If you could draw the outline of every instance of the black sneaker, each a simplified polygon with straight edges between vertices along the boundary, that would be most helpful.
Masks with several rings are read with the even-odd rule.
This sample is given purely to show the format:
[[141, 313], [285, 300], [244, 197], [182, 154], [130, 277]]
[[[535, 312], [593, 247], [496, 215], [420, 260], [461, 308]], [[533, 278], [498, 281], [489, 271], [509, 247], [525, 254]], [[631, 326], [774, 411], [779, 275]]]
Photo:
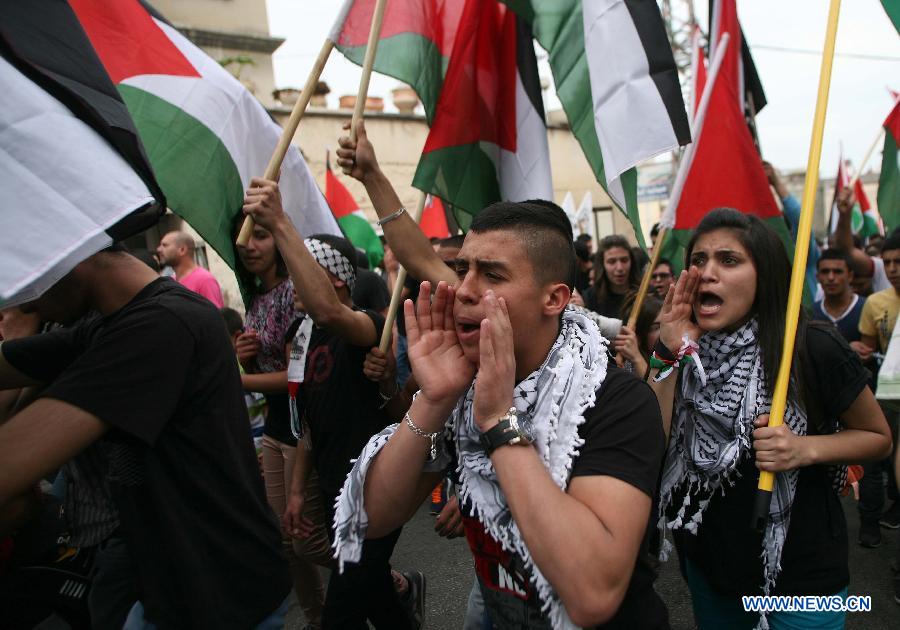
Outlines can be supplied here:
[[403, 599], [403, 604], [406, 609], [413, 630], [421, 630], [424, 626], [426, 583], [425, 575], [419, 571], [402, 571], [401, 573], [406, 579], [408, 583], [408, 591]]
[[868, 548], [876, 548], [880, 546], [881, 542], [881, 534], [878, 521], [861, 521], [860, 525], [858, 542], [862, 546]]
[[879, 526], [889, 529], [896, 529], [900, 528], [900, 501], [895, 501], [889, 509], [883, 513], [879, 521]]

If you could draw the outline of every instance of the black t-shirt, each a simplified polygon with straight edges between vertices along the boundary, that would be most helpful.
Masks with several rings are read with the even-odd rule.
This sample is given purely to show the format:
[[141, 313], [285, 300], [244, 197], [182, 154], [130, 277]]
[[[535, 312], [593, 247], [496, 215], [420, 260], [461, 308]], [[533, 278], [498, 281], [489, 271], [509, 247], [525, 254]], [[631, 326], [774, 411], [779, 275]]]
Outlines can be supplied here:
[[[585, 440], [572, 467], [572, 477], [599, 475], [617, 478], [637, 488], [652, 498], [656, 495], [659, 471], [664, 454], [664, 439], [661, 416], [657, 400], [650, 387], [632, 375], [610, 364], [606, 378], [598, 390], [595, 405], [585, 413], [585, 421], [579, 428], [579, 435]], [[464, 505], [463, 510], [467, 537], [486, 604], [495, 626], [506, 628], [550, 628], [549, 620], [540, 611], [539, 597], [533, 591], [521, 560], [502, 549]], [[652, 587], [656, 575], [649, 561], [647, 536], [642, 542], [628, 589], [616, 615], [600, 628], [630, 630], [668, 628], [667, 608]]]
[[379, 312], [383, 310], [389, 306], [391, 297], [384, 280], [375, 272], [365, 269], [358, 269], [355, 284], [352, 295], [352, 300], [355, 305], [362, 309], [371, 310]]
[[279, 531], [266, 500], [252, 443], [238, 368], [218, 311], [208, 300], [163, 277], [150, 283], [119, 311], [73, 328], [3, 343], [3, 356], [22, 373], [49, 383], [42, 396], [67, 402], [96, 416], [111, 428], [103, 437], [109, 457], [110, 482], [124, 537], [134, 561], [146, 618], [162, 628], [246, 628], [255, 626], [278, 607], [289, 592], [290, 582], [281, 548]]
[[[832, 595], [849, 584], [847, 526], [839, 499], [834, 492], [825, 466], [815, 465], [801, 469], [781, 561], [782, 570], [777, 577], [773, 594], [794, 595]], [[759, 472], [751, 451], [739, 467], [740, 477], [724, 494], [716, 493], [703, 515], [697, 537], [677, 529], [675, 538], [680, 551], [702, 571], [714, 589], [725, 596], [761, 594], [763, 577], [761, 536], [750, 527]], [[867, 385], [869, 374], [837, 330], [831, 326], [809, 325], [806, 337], [805, 384], [809, 391], [808, 399], [816, 402], [807, 409], [810, 435], [818, 433], [817, 427], [829, 426], [849, 407]]]
[[608, 291], [605, 299], [601, 302], [598, 298], [596, 290], [593, 285], [585, 290], [582, 295], [585, 305], [585, 307], [603, 316], [618, 319], [623, 319], [622, 307], [626, 298], [627, 294], [618, 294]]
[[[352, 466], [351, 459], [356, 459], [371, 436], [377, 433], [389, 424], [389, 419], [380, 408], [382, 400], [378, 392], [378, 384], [365, 377], [361, 368], [369, 348], [354, 345], [324, 329], [314, 327], [307, 355], [305, 376], [299, 392], [299, 406], [306, 415], [311, 436], [313, 459], [326, 505], [330, 510]], [[379, 338], [384, 324], [384, 319], [380, 314], [370, 311], [363, 311], [372, 319]]]

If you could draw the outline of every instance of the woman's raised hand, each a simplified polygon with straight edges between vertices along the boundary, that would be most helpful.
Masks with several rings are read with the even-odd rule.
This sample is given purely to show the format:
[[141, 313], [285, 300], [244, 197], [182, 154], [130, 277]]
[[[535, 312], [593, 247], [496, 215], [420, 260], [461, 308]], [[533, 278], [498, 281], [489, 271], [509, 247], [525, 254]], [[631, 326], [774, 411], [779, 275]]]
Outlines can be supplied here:
[[669, 288], [662, 307], [659, 320], [660, 324], [660, 340], [672, 353], [676, 353], [682, 344], [682, 340], [685, 335], [696, 342], [702, 333], [696, 323], [692, 321], [693, 306], [698, 294], [700, 275], [700, 271], [696, 266], [681, 272], [676, 283]]

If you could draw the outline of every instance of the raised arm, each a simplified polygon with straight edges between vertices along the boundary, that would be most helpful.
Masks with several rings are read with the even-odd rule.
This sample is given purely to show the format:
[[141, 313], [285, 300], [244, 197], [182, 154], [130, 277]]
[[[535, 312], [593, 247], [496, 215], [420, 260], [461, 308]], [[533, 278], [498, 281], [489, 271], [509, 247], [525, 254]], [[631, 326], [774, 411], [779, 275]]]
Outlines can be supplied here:
[[837, 196], [838, 219], [835, 231], [835, 243], [837, 247], [847, 253], [850, 257], [854, 273], [867, 277], [872, 276], [874, 272], [874, 262], [865, 252], [854, 246], [851, 222], [852, 216], [852, 209], [856, 201], [854, 192], [850, 187], [844, 187]]
[[[455, 275], [434, 251], [430, 242], [407, 211], [382, 224], [386, 239], [399, 261], [413, 278], [430, 281], [434, 285], [443, 280], [451, 284], [456, 282]], [[379, 218], [383, 220], [397, 211], [402, 205], [390, 182], [379, 167], [372, 144], [367, 137], [364, 123], [360, 121], [357, 128], [357, 139], [355, 143], [347, 136], [339, 138], [340, 147], [337, 151], [337, 162], [347, 174], [363, 183]]]
[[[420, 389], [408, 412], [408, 417], [421, 432], [430, 433], [442, 430], [458, 398], [470, 384], [474, 374], [474, 367], [465, 357], [457, 339], [452, 311], [455, 292], [444, 283], [439, 284], [432, 303], [430, 283], [423, 282], [416, 308], [409, 299], [404, 305], [410, 358]], [[367, 474], [365, 486], [365, 507], [369, 521], [366, 535], [371, 538], [383, 536], [408, 520], [441, 477], [441, 472], [424, 473], [423, 469], [430, 452], [431, 440], [413, 432], [406, 421], [401, 421], [397, 430], [375, 458]]]
[[271, 232], [291, 276], [297, 296], [303, 303], [304, 309], [318, 326], [329, 330], [353, 344], [360, 346], [372, 346], [378, 342], [376, 327], [369, 316], [342, 303], [337, 294], [332, 280], [327, 273], [312, 256], [288, 216], [283, 212], [279, 188], [276, 182], [259, 178], [253, 178], [245, 197], [243, 211], [254, 218], [256, 223]]

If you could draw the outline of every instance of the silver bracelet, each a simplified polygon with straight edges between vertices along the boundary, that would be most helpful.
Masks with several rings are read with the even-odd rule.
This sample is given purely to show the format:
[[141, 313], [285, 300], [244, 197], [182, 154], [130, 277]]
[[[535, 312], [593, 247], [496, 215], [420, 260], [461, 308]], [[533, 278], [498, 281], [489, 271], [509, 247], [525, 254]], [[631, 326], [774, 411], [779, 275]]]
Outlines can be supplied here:
[[380, 219], [376, 222], [378, 226], [383, 226], [388, 223], [399, 217], [408, 211], [402, 205], [399, 209], [385, 217]]
[[437, 438], [442, 434], [442, 430], [430, 433], [424, 431], [415, 425], [407, 411], [404, 416], [405, 421], [410, 430], [417, 435], [429, 439], [431, 443], [429, 461], [434, 461], [437, 457]]
[[395, 397], [400, 393], [400, 388], [399, 384], [395, 379], [394, 384], [395, 389], [393, 393], [389, 395], [382, 393], [379, 385], [378, 393], [382, 400], [382, 404], [377, 409], [382, 409]]

